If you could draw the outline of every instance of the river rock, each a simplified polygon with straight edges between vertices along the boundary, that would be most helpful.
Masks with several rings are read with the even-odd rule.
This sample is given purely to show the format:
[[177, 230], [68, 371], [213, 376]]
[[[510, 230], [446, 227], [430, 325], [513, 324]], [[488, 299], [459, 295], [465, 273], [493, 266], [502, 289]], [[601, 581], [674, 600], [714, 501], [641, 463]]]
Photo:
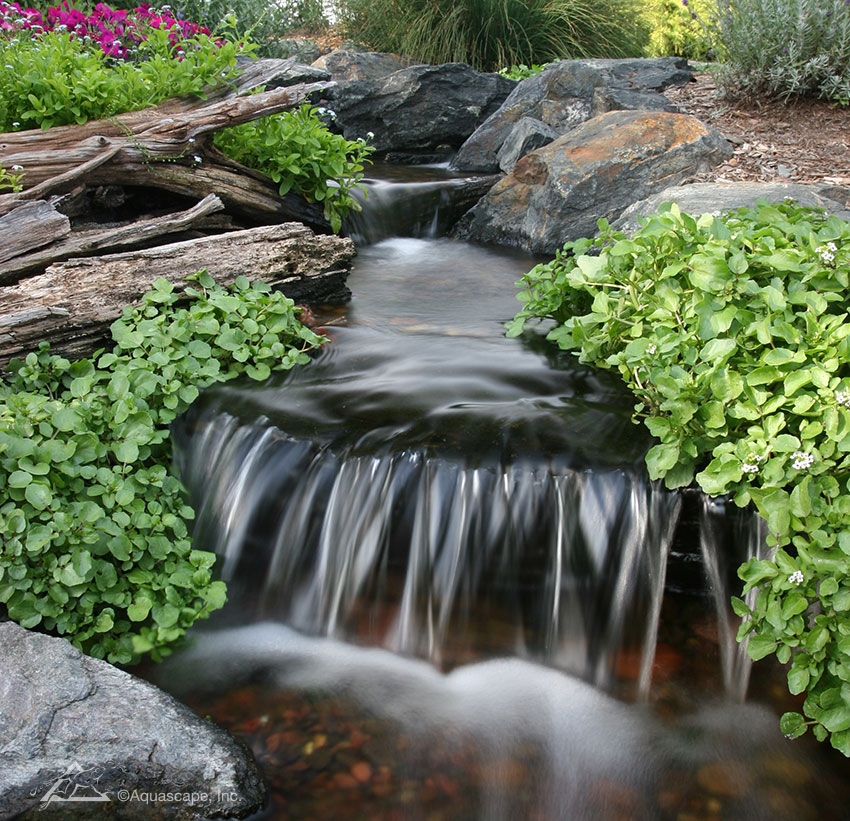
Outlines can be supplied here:
[[684, 58], [614, 59], [563, 60], [551, 64], [543, 71], [519, 83], [498, 110], [471, 135], [452, 160], [452, 167], [459, 170], [495, 172], [499, 169], [498, 152], [522, 117], [531, 117], [543, 122], [561, 134], [602, 113], [613, 110], [632, 109], [650, 109], [677, 112], [677, 107], [659, 93], [669, 86], [683, 84], [694, 79]]
[[821, 209], [850, 221], [850, 213], [845, 202], [841, 201], [841, 189], [822, 185], [810, 185], [787, 183], [738, 182], [734, 183], [696, 183], [669, 187], [629, 206], [614, 224], [616, 228], [628, 232], [636, 230], [639, 226], [638, 218], [657, 212], [662, 203], [675, 202], [683, 212], [697, 215], [730, 211], [743, 207], [752, 207], [761, 199], [771, 202], [780, 202], [787, 198], [791, 198], [801, 205]]
[[494, 73], [482, 73], [465, 64], [451, 63], [437, 66], [425, 65], [410, 66], [376, 79], [366, 79], [339, 85], [327, 92], [327, 106], [336, 113], [336, 124], [347, 139], [367, 137], [380, 156], [389, 152], [409, 154], [443, 152], [448, 155], [458, 148], [465, 139], [501, 105], [516, 83]]
[[117, 669], [103, 661], [87, 657], [63, 639], [33, 633], [11, 622], [0, 623], [0, 818], [91, 819], [192, 819], [209, 817], [242, 817], [261, 808], [266, 792], [251, 753], [223, 731], [155, 687]]
[[517, 247], [537, 253], [553, 254], [566, 241], [595, 234], [599, 217], [615, 220], [631, 203], [695, 173], [707, 170], [732, 155], [731, 148], [721, 134], [688, 115], [663, 112], [617, 111], [599, 115], [518, 161], [511, 174], [500, 181], [460, 221], [454, 233], [457, 238]]

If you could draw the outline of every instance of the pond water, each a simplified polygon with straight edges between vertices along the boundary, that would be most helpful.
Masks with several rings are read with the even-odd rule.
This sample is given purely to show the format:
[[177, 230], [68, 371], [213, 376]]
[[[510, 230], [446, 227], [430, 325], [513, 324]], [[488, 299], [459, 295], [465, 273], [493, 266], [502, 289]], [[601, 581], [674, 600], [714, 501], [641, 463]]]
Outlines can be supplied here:
[[[233, 383], [207, 391], [175, 429], [179, 467], [198, 511], [198, 546], [218, 551], [231, 602], [178, 655], [151, 675], [156, 682], [240, 737], [252, 748], [272, 788], [272, 803], [258, 818], [281, 819], [794, 819], [845, 819], [850, 801], [850, 767], [838, 753], [805, 739], [787, 742], [778, 731], [778, 715], [798, 705], [786, 692], [782, 669], [761, 661], [753, 671], [733, 639], [736, 626], [728, 606], [738, 564], [764, 548], [760, 524], [742, 512], [692, 492], [670, 493], [646, 480], [642, 462], [649, 436], [630, 420], [632, 401], [616, 377], [584, 369], [537, 336], [506, 340], [502, 324], [516, 312], [514, 283], [535, 259], [437, 238], [441, 217], [434, 211], [405, 221], [413, 237], [391, 237], [362, 247], [348, 283], [354, 295], [349, 306], [317, 311], [331, 340], [310, 365], [257, 384]], [[362, 242], [386, 234], [389, 217], [415, 186], [383, 183], [369, 222], [354, 227]]]

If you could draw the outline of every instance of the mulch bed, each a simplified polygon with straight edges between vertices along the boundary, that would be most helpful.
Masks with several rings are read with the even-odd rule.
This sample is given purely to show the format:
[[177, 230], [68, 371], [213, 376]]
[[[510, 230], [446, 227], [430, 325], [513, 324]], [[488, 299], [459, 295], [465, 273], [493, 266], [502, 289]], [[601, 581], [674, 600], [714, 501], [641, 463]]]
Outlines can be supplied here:
[[821, 100], [764, 101], [756, 100], [725, 100], [721, 98], [711, 73], [697, 73], [697, 82], [666, 90], [665, 94], [684, 111], [718, 130], [734, 145], [734, 157], [711, 171], [697, 175], [689, 181], [742, 181], [820, 183], [831, 185], [850, 185], [850, 108], [842, 108]]

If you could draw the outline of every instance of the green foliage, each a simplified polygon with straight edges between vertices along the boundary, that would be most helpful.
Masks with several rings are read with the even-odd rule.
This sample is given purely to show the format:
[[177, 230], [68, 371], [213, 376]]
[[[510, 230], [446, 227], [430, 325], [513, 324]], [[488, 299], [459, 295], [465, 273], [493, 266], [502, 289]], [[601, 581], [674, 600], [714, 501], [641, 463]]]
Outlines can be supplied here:
[[[115, 61], [106, 56], [100, 48], [60, 32], [53, 32], [34, 38], [21, 34], [7, 41], [0, 39], [0, 131], [16, 131], [31, 128], [80, 123], [150, 106], [176, 95], [200, 92], [206, 86], [236, 77], [236, 56], [246, 48], [204, 34], [172, 44], [167, 30], [150, 28], [147, 40], [138, 45], [138, 62]], [[173, 59], [177, 48], [183, 48], [183, 59]]]
[[320, 31], [326, 27], [321, 0], [282, 0], [271, 4], [262, 0], [183, 0], [175, 5], [179, 16], [201, 23], [212, 29], [218, 26], [227, 18], [234, 14], [241, 35], [250, 39], [258, 44], [258, 57], [287, 57], [289, 52], [278, 43], [280, 38], [294, 32], [306, 31], [311, 32]]
[[13, 167], [9, 172], [0, 165], [0, 194], [5, 193], [16, 193], [22, 190], [21, 181], [24, 175], [12, 173], [12, 171], [22, 170], [20, 166]]
[[215, 145], [235, 160], [261, 171], [278, 183], [281, 195], [293, 190], [311, 200], [323, 203], [325, 215], [336, 232], [340, 229], [342, 219], [352, 210], [360, 210], [360, 205], [350, 194], [362, 177], [363, 167], [373, 149], [362, 140], [351, 141], [329, 131], [311, 106], [305, 104], [297, 110], [274, 115], [215, 133]]
[[308, 361], [307, 351], [323, 340], [298, 322], [292, 301], [264, 285], [240, 278], [229, 291], [221, 288], [203, 271], [184, 293], [191, 301], [183, 305], [171, 284], [159, 279], [138, 308], [128, 308], [112, 326], [113, 352], [72, 363], [43, 349], [9, 365], [6, 384], [0, 384], [0, 541], [0, 599], [11, 618], [28, 628], [38, 627], [64, 636], [90, 655], [125, 664], [148, 652], [158, 661], [195, 621], [222, 606], [226, 598], [225, 583], [211, 579], [215, 555], [192, 548], [188, 524], [194, 515], [178, 479], [168, 472], [172, 460], [168, 425], [194, 401], [200, 388], [244, 374], [261, 381], [272, 371]]
[[709, 19], [715, 0], [690, 0], [686, 5], [680, 0], [653, 0], [647, 6], [647, 14], [651, 27], [651, 31], [648, 52], [649, 56], [667, 56], [674, 55], [696, 60], [708, 60], [711, 50], [711, 41], [704, 22]]
[[466, 62], [481, 70], [490, 71], [516, 64], [540, 64], [562, 58], [639, 56], [648, 41], [648, 28], [636, 4], [630, 0], [455, 0], [339, 0], [340, 21], [348, 35], [377, 50], [395, 52], [431, 63]]
[[520, 64], [500, 69], [498, 73], [507, 78], [518, 82], [529, 78], [541, 72], [547, 66], [543, 65], [535, 64], [528, 66], [524, 64]]
[[846, 105], [850, 104], [850, 5], [843, 0], [739, 0], [731, 4], [726, 0], [714, 0], [716, 8], [709, 21], [716, 41], [715, 51], [722, 62], [716, 69], [719, 82], [728, 95], [738, 96], [764, 94], [785, 99], [795, 96], [812, 95]]
[[681, 214], [673, 204], [647, 220], [631, 238], [600, 221], [600, 235], [567, 244], [552, 262], [536, 267], [524, 277], [519, 298], [525, 304], [509, 327], [509, 335], [518, 335], [531, 316], [555, 320], [547, 337], [565, 349], [578, 350], [580, 361], [618, 370], [638, 399], [635, 411], [658, 441], [645, 457], [651, 479], [662, 478], [671, 489], [696, 481], [710, 495], [731, 494], [739, 506], [753, 505], [770, 527], [771, 560], [752, 560], [739, 569], [745, 592], [758, 589], [753, 608], [735, 598], [732, 607], [743, 620], [739, 635], [753, 660], [772, 654], [789, 666], [788, 685], [792, 693], [807, 693], [803, 713], [782, 716], [783, 732], [796, 737], [812, 724], [816, 736], [850, 756], [850, 337], [846, 298], [850, 277], [850, 223], [787, 203], [763, 204], [725, 216]]

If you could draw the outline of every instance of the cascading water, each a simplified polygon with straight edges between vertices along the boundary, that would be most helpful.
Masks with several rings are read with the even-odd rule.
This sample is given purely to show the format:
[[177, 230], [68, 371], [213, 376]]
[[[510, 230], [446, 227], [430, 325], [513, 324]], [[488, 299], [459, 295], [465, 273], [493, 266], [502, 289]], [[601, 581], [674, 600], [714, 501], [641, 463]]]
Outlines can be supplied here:
[[[735, 643], [729, 603], [736, 566], [763, 548], [763, 535], [751, 517], [695, 495], [669, 492], [646, 481], [642, 458], [651, 440], [630, 418], [633, 401], [613, 375], [588, 371], [538, 338], [506, 340], [502, 324], [515, 313], [514, 282], [535, 260], [440, 239], [392, 238], [362, 249], [351, 278], [354, 302], [325, 329], [331, 340], [310, 364], [264, 383], [219, 386], [205, 393], [174, 429], [178, 464], [198, 513], [195, 540], [218, 553], [231, 598], [216, 627], [166, 667], [161, 682], [233, 728], [252, 744], [275, 791], [271, 818], [613, 819], [618, 818], [838, 818], [847, 792], [830, 781], [831, 798], [813, 808], [798, 792], [788, 795], [788, 777], [808, 786], [820, 752], [784, 748], [774, 712], [744, 703], [750, 665]], [[420, 235], [433, 217], [417, 217]]]

